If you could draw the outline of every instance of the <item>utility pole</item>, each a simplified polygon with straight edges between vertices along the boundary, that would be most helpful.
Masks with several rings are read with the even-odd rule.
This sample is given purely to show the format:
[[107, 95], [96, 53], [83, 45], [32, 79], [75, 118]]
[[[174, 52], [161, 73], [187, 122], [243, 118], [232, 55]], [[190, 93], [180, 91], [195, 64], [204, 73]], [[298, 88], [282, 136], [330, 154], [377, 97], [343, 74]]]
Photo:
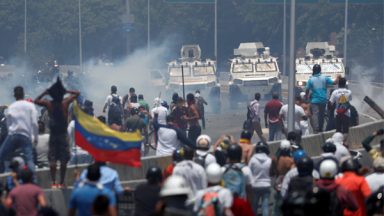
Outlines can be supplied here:
[[147, 0], [147, 17], [148, 15], [147, 20], [147, 51], [149, 54], [151, 45], [150, 42], [151, 38], [150, 35], [150, 0]]
[[79, 36], [79, 61], [80, 69], [80, 73], [83, 73], [83, 60], [82, 43], [82, 24], [81, 7], [81, 0], [78, 0], [78, 20]]
[[215, 0], [214, 7], [214, 56], [216, 61], [216, 65], [218, 65], [218, 61], [217, 48], [217, 1], [219, 0]]
[[286, 16], [287, 18], [286, 13], [286, 0], [284, 0], [283, 18], [283, 74], [286, 75], [287, 75], [287, 73], [286, 68], [287, 70], [286, 63]]
[[344, 66], [347, 67], [347, 41], [348, 25], [348, 0], [345, 0], [345, 12], [344, 16], [345, 14], [344, 21], [344, 37], [343, 54]]
[[291, 7], [290, 34], [290, 67], [288, 81], [288, 132], [290, 131], [294, 131], [295, 117], [294, 119], [295, 107], [295, 99], [294, 101], [295, 95], [295, 43], [295, 0], [291, 0]]
[[24, 53], [26, 57], [27, 51], [27, 0], [24, 0]]

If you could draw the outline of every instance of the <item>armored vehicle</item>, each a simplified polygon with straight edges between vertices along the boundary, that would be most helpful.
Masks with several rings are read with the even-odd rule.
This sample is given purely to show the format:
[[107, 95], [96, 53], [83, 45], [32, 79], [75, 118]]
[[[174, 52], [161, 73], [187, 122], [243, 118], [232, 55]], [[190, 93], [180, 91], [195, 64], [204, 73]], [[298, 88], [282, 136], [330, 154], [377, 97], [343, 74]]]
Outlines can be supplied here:
[[201, 60], [201, 50], [199, 45], [183, 45], [181, 49], [181, 57], [179, 60], [175, 60], [168, 63], [168, 71], [169, 77], [167, 85], [167, 89], [168, 91], [181, 93], [183, 80], [184, 78], [185, 93], [193, 93], [198, 89], [203, 95], [208, 96], [209, 99], [216, 100], [220, 98], [220, 87], [217, 81], [216, 70], [216, 61], [209, 59]]
[[335, 46], [327, 44], [329, 42], [308, 42], [306, 46], [306, 53], [304, 58], [296, 58], [296, 84], [298, 88], [304, 89], [308, 80], [312, 75], [312, 71], [313, 65], [318, 64], [321, 66], [321, 73], [332, 78], [332, 79], [336, 79], [337, 75], [345, 76], [345, 68], [343, 63], [343, 59], [336, 57], [335, 52], [336, 54]]
[[233, 109], [235, 108], [239, 102], [245, 102], [253, 99], [256, 92], [260, 93], [262, 98], [267, 99], [271, 98], [273, 93], [281, 94], [281, 86], [280, 71], [277, 62], [277, 58], [270, 55], [270, 51], [269, 47], [264, 47], [263, 43], [259, 42], [251, 42], [249, 43], [241, 43], [238, 49], [234, 49], [234, 57], [231, 61], [230, 72], [229, 91], [230, 103]]

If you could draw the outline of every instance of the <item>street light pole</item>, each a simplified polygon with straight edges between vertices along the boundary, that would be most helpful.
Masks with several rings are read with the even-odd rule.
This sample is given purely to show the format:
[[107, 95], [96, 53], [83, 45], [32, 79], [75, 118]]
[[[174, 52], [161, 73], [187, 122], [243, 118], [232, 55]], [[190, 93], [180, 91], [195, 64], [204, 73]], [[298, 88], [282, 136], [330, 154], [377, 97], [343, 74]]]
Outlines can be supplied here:
[[344, 28], [344, 42], [343, 49], [344, 65], [346, 68], [347, 64], [347, 40], [348, 24], [348, 0], [346, 0], [345, 3], [345, 11]]
[[147, 16], [148, 14], [147, 21], [147, 49], [148, 53], [149, 53], [151, 45], [150, 42], [150, 0], [147, 0]]
[[294, 117], [295, 109], [295, 100], [294, 102], [295, 94], [295, 42], [295, 0], [291, 0], [291, 7], [290, 34], [290, 67], [288, 81], [288, 132], [290, 131], [294, 131], [295, 127], [294, 128], [295, 121]]
[[286, 75], [287, 75], [286, 66], [286, 0], [284, 0], [284, 4], [283, 17], [283, 74]]
[[80, 73], [83, 73], [83, 64], [82, 47], [82, 27], [81, 10], [81, 0], [78, 0], [78, 18], [79, 24], [78, 22], [79, 32], [79, 61], [80, 69]]
[[218, 59], [217, 52], [217, 0], [215, 0], [214, 11], [214, 55], [216, 62], [216, 66], [217, 64]]
[[24, 53], [26, 56], [27, 52], [27, 0], [24, 0]]

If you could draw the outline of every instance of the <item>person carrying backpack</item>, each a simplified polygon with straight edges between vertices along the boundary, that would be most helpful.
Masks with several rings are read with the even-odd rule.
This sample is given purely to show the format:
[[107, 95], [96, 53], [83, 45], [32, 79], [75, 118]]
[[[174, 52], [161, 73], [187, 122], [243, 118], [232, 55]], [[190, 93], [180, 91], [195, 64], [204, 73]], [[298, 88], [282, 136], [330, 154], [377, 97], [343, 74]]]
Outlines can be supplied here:
[[204, 168], [206, 168], [209, 164], [214, 163], [216, 163], [216, 158], [211, 152], [210, 154], [211, 138], [207, 135], [203, 134], [198, 137], [196, 141], [196, 149], [197, 147], [196, 153], [194, 158], [194, 162], [200, 165]]
[[350, 109], [351, 105], [350, 102], [352, 99], [352, 94], [351, 90], [347, 89], [346, 86], [346, 82], [347, 82], [345, 78], [340, 78], [338, 82], [338, 89], [334, 90], [329, 100], [331, 104], [335, 106], [335, 122], [336, 132], [340, 132], [346, 134], [348, 133], [349, 129], [350, 119], [351, 113]]
[[107, 96], [105, 104], [103, 109], [103, 113], [105, 113], [108, 108], [107, 115], [107, 119], [108, 125], [110, 125], [114, 124], [120, 126], [122, 125], [123, 110], [122, 103], [122, 99], [117, 93], [117, 87], [113, 85], [112, 87], [111, 85], [111, 94]]
[[343, 186], [336, 184], [335, 178], [338, 173], [338, 165], [337, 161], [331, 158], [327, 158], [322, 160], [319, 165], [319, 169], [320, 179], [316, 182], [316, 186], [323, 189], [329, 193], [329, 205], [327, 205], [328, 209], [328, 215], [343, 215], [343, 210], [346, 209], [353, 211], [358, 210], [358, 204], [355, 198], [351, 192], [343, 188]]
[[231, 208], [233, 202], [233, 198], [230, 190], [221, 186], [220, 185], [223, 175], [221, 167], [216, 163], [211, 163], [205, 170], [207, 176], [208, 184], [208, 188], [201, 190], [197, 192], [195, 201], [194, 210], [196, 215], [213, 216], [220, 215], [224, 215], [228, 216], [233, 215]]
[[201, 94], [199, 90], [196, 90], [195, 93], [196, 104], [197, 106], [201, 121], [202, 121], [202, 128], [205, 129], [205, 110], [204, 105], [208, 105], [208, 104]]

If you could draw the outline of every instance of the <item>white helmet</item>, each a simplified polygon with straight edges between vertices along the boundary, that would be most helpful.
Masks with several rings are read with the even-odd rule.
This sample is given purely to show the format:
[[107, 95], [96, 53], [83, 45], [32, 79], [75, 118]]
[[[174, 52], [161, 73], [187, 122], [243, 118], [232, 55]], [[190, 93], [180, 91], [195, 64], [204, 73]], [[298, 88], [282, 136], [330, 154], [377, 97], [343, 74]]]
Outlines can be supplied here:
[[208, 182], [211, 183], [215, 184], [220, 182], [222, 178], [222, 170], [220, 166], [216, 163], [212, 163], [208, 165], [206, 169], [206, 173]]
[[302, 100], [303, 99], [304, 101], [306, 94], [305, 92], [300, 92], [300, 96]]
[[165, 182], [161, 189], [160, 194], [161, 197], [173, 196], [182, 195], [189, 195], [191, 192], [191, 190], [189, 186], [183, 177], [175, 175], [172, 175], [168, 177]]
[[287, 140], [282, 140], [280, 143], [280, 149], [289, 149], [291, 147], [291, 143]]
[[324, 159], [320, 164], [319, 168], [320, 178], [333, 179], [337, 174], [338, 170], [338, 166], [335, 160], [329, 159]]
[[196, 140], [197, 148], [203, 150], [209, 150], [211, 143], [211, 139], [208, 135], [202, 134], [204, 135], [200, 135]]

